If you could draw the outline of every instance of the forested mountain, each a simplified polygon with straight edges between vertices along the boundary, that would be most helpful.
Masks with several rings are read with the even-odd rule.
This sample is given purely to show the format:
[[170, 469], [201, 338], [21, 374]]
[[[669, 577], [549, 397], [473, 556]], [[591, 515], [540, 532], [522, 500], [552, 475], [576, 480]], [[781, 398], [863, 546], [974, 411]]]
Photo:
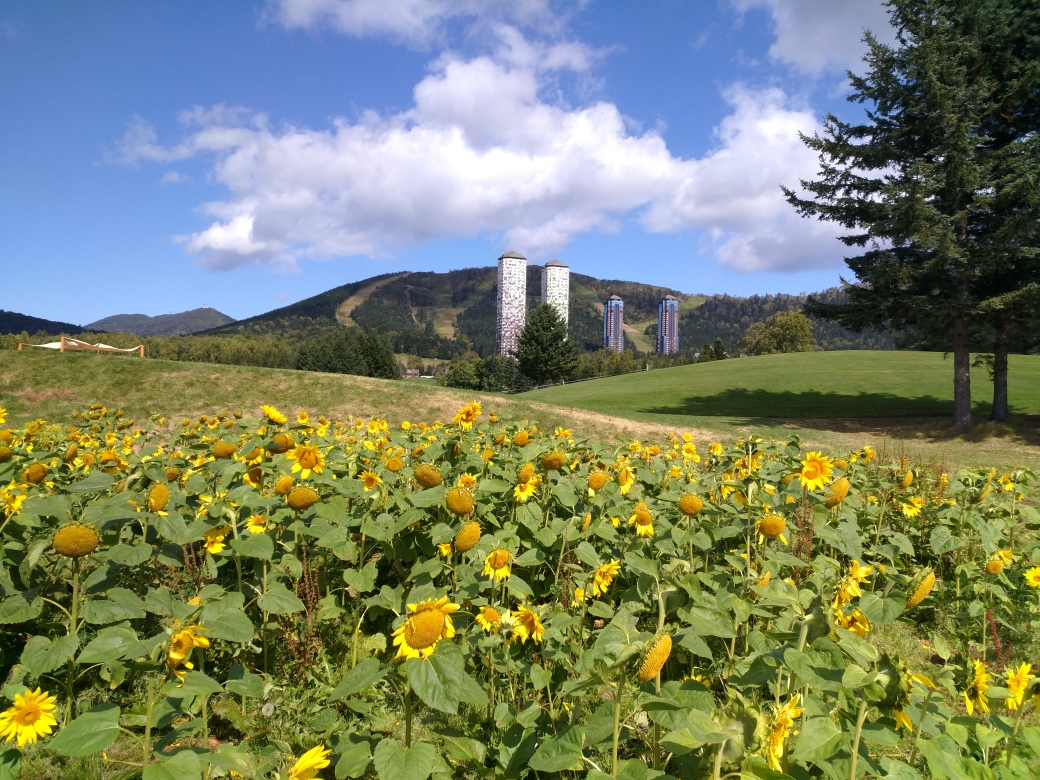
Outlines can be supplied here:
[[0, 309], [0, 334], [41, 333], [52, 335], [69, 334], [82, 331], [84, 327], [69, 323], [54, 321]]
[[234, 323], [234, 319], [208, 306], [204, 306], [193, 310], [171, 314], [152, 316], [141, 314], [122, 314], [110, 316], [89, 324], [85, 328], [98, 331], [132, 333], [144, 337], [185, 335]]

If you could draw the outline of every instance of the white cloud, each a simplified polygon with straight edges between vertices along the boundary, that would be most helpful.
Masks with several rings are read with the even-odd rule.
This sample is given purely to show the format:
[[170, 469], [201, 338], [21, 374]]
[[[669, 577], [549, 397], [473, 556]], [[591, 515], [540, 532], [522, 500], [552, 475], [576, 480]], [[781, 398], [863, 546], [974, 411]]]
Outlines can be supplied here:
[[859, 71], [866, 48], [862, 41], [864, 30], [869, 28], [881, 41], [891, 41], [893, 37], [887, 10], [880, 0], [729, 0], [741, 12], [754, 8], [763, 8], [771, 12], [777, 37], [770, 50], [770, 58], [791, 65], [804, 72], [816, 75], [831, 69]]
[[443, 26], [451, 21], [491, 23], [505, 23], [527, 27], [534, 26], [544, 30], [558, 27], [559, 19], [547, 0], [270, 0], [263, 17], [289, 28], [315, 29], [326, 27], [354, 37], [385, 36], [415, 46], [424, 47], [443, 38]]
[[135, 119], [113, 158], [125, 163], [175, 160], [205, 153], [214, 157], [213, 179], [229, 189], [229, 197], [201, 207], [214, 220], [208, 228], [179, 239], [211, 269], [227, 269], [254, 263], [292, 271], [298, 259], [361, 255], [381, 257], [440, 238], [490, 235], [537, 258], [559, 251], [576, 236], [594, 230], [614, 232], [626, 217], [636, 216], [649, 231], [702, 230], [720, 262], [740, 270], [795, 269], [836, 262], [841, 252], [829, 229], [799, 218], [783, 200], [779, 184], [793, 185], [816, 172], [816, 162], [796, 134], [819, 127], [811, 111], [791, 109], [779, 89], [756, 92], [735, 88], [727, 96], [734, 110], [717, 128], [717, 147], [702, 158], [687, 160], [673, 156], [658, 131], [636, 133], [615, 105], [603, 101], [575, 109], [547, 102], [541, 95], [554, 67], [586, 69], [588, 53], [577, 47], [536, 46], [502, 33], [503, 47], [496, 55], [465, 60], [442, 57], [414, 90], [414, 105], [409, 111], [384, 117], [370, 111], [355, 123], [339, 118], [331, 128], [271, 127], [266, 117], [224, 107], [187, 112], [193, 130], [178, 144], [164, 148], [146, 123]]

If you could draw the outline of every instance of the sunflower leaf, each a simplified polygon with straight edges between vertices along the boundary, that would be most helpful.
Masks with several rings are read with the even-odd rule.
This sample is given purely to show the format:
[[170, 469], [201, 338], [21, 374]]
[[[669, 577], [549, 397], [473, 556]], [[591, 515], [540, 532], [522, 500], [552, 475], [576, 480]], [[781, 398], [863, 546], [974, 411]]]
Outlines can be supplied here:
[[68, 757], [83, 757], [95, 754], [105, 749], [113, 743], [119, 735], [119, 726], [120, 708], [114, 704], [101, 704], [86, 712], [63, 728], [47, 745], [48, 749]]

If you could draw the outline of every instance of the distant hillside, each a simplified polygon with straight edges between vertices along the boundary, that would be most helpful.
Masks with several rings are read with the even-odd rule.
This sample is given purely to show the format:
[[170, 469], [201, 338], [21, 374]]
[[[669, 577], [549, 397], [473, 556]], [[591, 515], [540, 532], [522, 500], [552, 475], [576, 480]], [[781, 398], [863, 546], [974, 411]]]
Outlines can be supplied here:
[[84, 330], [82, 326], [40, 318], [0, 309], [0, 334], [19, 334], [25, 332], [31, 334], [43, 332], [51, 335], [70, 334], [79, 333]]
[[90, 324], [86, 328], [99, 331], [130, 333], [144, 337], [185, 335], [222, 326], [236, 321], [234, 319], [210, 307], [203, 307], [180, 313], [151, 316], [143, 314], [120, 314], [107, 317]]
[[[484, 358], [495, 351], [497, 268], [490, 266], [439, 273], [427, 272], [388, 273], [340, 286], [300, 302], [208, 331], [206, 335], [274, 336], [296, 345], [320, 335], [354, 325], [391, 336], [395, 353], [447, 360], [474, 353]], [[746, 298], [686, 294], [676, 290], [629, 281], [607, 280], [571, 273], [569, 335], [581, 352], [595, 352], [602, 347], [602, 302], [615, 293], [624, 299], [626, 343], [640, 352], [654, 351], [658, 303], [666, 294], [678, 298], [680, 309], [680, 343], [684, 353], [699, 351], [704, 342], [720, 338], [732, 349], [751, 323], [761, 321], [777, 311], [799, 310], [804, 299], [798, 296], [754, 296]], [[892, 349], [891, 339], [873, 334], [855, 334], [830, 323], [813, 323], [817, 341], [826, 349]], [[542, 267], [528, 265], [528, 308], [538, 305]]]

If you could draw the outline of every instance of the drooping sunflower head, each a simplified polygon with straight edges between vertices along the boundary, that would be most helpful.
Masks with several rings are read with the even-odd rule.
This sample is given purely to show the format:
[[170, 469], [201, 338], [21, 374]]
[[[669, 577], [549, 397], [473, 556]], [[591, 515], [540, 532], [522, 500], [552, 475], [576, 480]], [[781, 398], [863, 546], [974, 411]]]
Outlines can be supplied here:
[[74, 463], [78, 453], [79, 446], [74, 442], [67, 449], [63, 458], [63, 462], [70, 465]]
[[786, 527], [784, 519], [778, 515], [772, 514], [760, 519], [757, 525], [759, 533], [768, 538], [774, 538], [780, 536], [784, 531]]
[[656, 677], [663, 667], [670, 655], [672, 647], [672, 640], [670, 635], [664, 634], [652, 640], [648, 645], [641, 664], [636, 675], [640, 682], [646, 682]]
[[919, 574], [911, 584], [912, 589], [906, 604], [906, 610], [912, 609], [924, 601], [933, 589], [936, 580], [935, 575], [931, 568], [927, 568], [924, 572]]
[[167, 485], [159, 483], [153, 486], [148, 493], [147, 504], [149, 511], [154, 512], [161, 512], [166, 508], [170, 494]]
[[768, 735], [763, 747], [770, 769], [777, 771], [782, 771], [781, 761], [783, 757], [785, 741], [790, 733], [796, 719], [801, 716], [804, 710], [800, 705], [800, 694], [796, 693], [790, 700], [776, 710], [768, 731]]
[[275, 483], [274, 489], [276, 494], [281, 495], [285, 495], [292, 489], [293, 483], [292, 477], [288, 476], [281, 476]]
[[554, 471], [563, 467], [567, 462], [567, 458], [566, 454], [558, 450], [554, 450], [544, 455], [541, 460], [541, 465], [544, 470], [549, 471]]
[[287, 433], [278, 433], [273, 438], [271, 443], [268, 447], [268, 451], [274, 454], [282, 454], [287, 452], [296, 446], [295, 441], [291, 435]]
[[178, 467], [174, 466], [170, 466], [165, 469], [165, 475], [168, 482], [175, 482], [180, 479], [181, 475], [181, 471]]
[[696, 495], [688, 494], [681, 497], [678, 503], [678, 508], [681, 514], [690, 517], [698, 515], [703, 510], [703, 501]]
[[215, 444], [213, 448], [213, 456], [218, 459], [231, 457], [237, 450], [236, 446], [232, 444], [221, 441]]
[[834, 481], [829, 487], [826, 494], [825, 506], [830, 509], [837, 507], [847, 496], [851, 486], [848, 479], [843, 477]]
[[479, 523], [472, 521], [467, 523], [460, 529], [455, 538], [455, 547], [459, 552], [464, 553], [476, 546], [481, 536], [481, 529]]
[[468, 490], [462, 487], [455, 487], [448, 491], [445, 501], [448, 508], [452, 513], [461, 516], [468, 516], [474, 511], [474, 502], [472, 493]]
[[904, 490], [910, 487], [914, 479], [914, 473], [912, 470], [908, 470], [904, 476], [901, 482], [901, 486]]
[[969, 672], [966, 685], [963, 694], [966, 708], [969, 714], [973, 714], [975, 706], [985, 713], [989, 713], [989, 701], [987, 693], [992, 678], [985, 663], [980, 660], [972, 660], [969, 665]]
[[493, 578], [496, 583], [506, 579], [510, 576], [511, 570], [510, 563], [512, 559], [512, 555], [509, 550], [502, 548], [496, 548], [487, 555], [485, 561], [485, 565], [482, 571], [483, 575]]
[[607, 473], [600, 471], [595, 471], [588, 477], [588, 487], [590, 490], [597, 491], [603, 488], [605, 485], [611, 478]]
[[75, 559], [84, 557], [91, 554], [97, 549], [100, 539], [98, 534], [94, 528], [83, 523], [73, 522], [62, 527], [53, 535], [52, 544], [55, 551], [64, 556]]
[[510, 643], [519, 640], [521, 644], [525, 644], [528, 638], [537, 643], [541, 643], [544, 633], [544, 628], [537, 612], [525, 606], [520, 606], [511, 612], [511, 617], [513, 621], [513, 632], [510, 638]]
[[288, 495], [287, 500], [288, 505], [296, 511], [304, 511], [318, 502], [318, 494], [311, 488], [304, 486], [298, 486], [291, 491]]
[[448, 602], [448, 597], [444, 596], [439, 599], [428, 599], [415, 604], [408, 604], [409, 615], [403, 624], [393, 632], [394, 646], [398, 647], [397, 658], [424, 658], [432, 654], [438, 641], [452, 638], [455, 634], [450, 614], [459, 609], [459, 605]]
[[33, 484], [39, 484], [43, 482], [47, 475], [48, 469], [45, 464], [37, 462], [32, 464], [24, 471], [23, 476], [24, 481]]
[[5, 463], [10, 461], [12, 457], [12, 452], [11, 448], [5, 445], [0, 445], [0, 463]]
[[261, 405], [261, 411], [269, 422], [276, 425], [281, 425], [287, 422], [287, 416], [279, 411], [273, 405]]
[[424, 463], [418, 465], [414, 470], [414, 477], [417, 482], [425, 488], [431, 488], [441, 484], [442, 478], [441, 472], [436, 467], [429, 464]]
[[592, 595], [597, 596], [604, 595], [620, 571], [620, 561], [616, 560], [612, 560], [598, 567], [593, 574]]
[[481, 414], [481, 404], [473, 400], [457, 411], [453, 418], [453, 422], [458, 425], [464, 430], [469, 430]]

